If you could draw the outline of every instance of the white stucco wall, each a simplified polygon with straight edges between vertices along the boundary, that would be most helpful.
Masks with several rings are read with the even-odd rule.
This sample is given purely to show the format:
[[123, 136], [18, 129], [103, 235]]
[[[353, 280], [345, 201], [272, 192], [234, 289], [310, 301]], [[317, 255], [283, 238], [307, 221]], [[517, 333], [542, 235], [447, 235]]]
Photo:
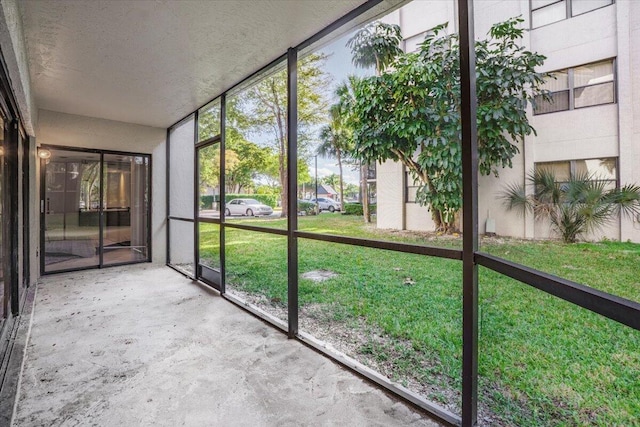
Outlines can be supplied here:
[[573, 110], [540, 115], [530, 117], [530, 122], [537, 131], [537, 137], [530, 138], [534, 146], [534, 155], [532, 161], [539, 162], [610, 157], [615, 157], [619, 156], [618, 139], [618, 106], [614, 104], [608, 104]]
[[[166, 129], [131, 124], [106, 120], [66, 114], [44, 110], [40, 110], [36, 134], [38, 144], [101, 149], [151, 154], [152, 164], [152, 176], [151, 183], [152, 205], [151, 233], [152, 249], [152, 262], [157, 263], [165, 263], [166, 255], [166, 229], [165, 225], [166, 207], [166, 178], [165, 174], [166, 164]], [[38, 200], [39, 190], [33, 190], [32, 200]], [[33, 231], [39, 230], [39, 224]]]
[[486, 233], [486, 222], [489, 217], [495, 221], [495, 231], [497, 235], [517, 237], [522, 238], [526, 237], [525, 232], [525, 224], [522, 215], [515, 211], [507, 211], [504, 206], [502, 196], [508, 185], [521, 184], [524, 182], [525, 170], [525, 156], [522, 154], [523, 148], [520, 144], [519, 148], [521, 152], [512, 159], [513, 168], [500, 168], [498, 178], [493, 175], [486, 176], [480, 175], [478, 180], [479, 184], [478, 193], [478, 229], [480, 234]]
[[[619, 162], [619, 170], [621, 184], [632, 183], [640, 184], [640, 106], [638, 102], [640, 98], [640, 51], [637, 44], [640, 39], [640, 2], [634, 1], [617, 2], [617, 20], [618, 48], [620, 52], [629, 52], [629, 55], [619, 55], [617, 60], [618, 82], [619, 87], [618, 96], [620, 144], [621, 156]], [[621, 239], [640, 242], [640, 218], [636, 217], [631, 220], [621, 220]]]
[[616, 42], [616, 4], [596, 10], [572, 18], [563, 20], [549, 25], [530, 30], [530, 48], [548, 57], [540, 71], [551, 71], [614, 57], [617, 53]]
[[474, 31], [476, 39], [485, 39], [491, 27], [494, 23], [502, 22], [508, 19], [519, 16], [524, 19], [523, 25], [524, 29], [529, 27], [529, 18], [528, 1], [522, 2], [523, 1], [486, 0], [474, 1]]
[[376, 166], [377, 188], [377, 227], [384, 229], [404, 229], [403, 211], [404, 197], [404, 168], [402, 164], [398, 162], [387, 161]]
[[434, 231], [436, 227], [429, 209], [416, 203], [405, 203], [406, 227], [407, 230], [420, 231]]
[[397, 23], [401, 26], [403, 37], [408, 38], [430, 29], [441, 24], [449, 22], [448, 31], [454, 32], [457, 19], [457, 11], [456, 2], [452, 0], [423, 0], [421, 1], [414, 1], [406, 5], [398, 11], [399, 19]]

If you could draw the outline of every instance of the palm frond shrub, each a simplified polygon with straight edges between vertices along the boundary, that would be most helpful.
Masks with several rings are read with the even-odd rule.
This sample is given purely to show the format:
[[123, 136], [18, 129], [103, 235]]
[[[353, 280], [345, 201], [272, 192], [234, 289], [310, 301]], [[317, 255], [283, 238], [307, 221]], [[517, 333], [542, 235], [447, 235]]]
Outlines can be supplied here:
[[534, 215], [535, 220], [548, 220], [552, 230], [558, 234], [565, 243], [574, 243], [582, 236], [600, 229], [620, 215], [630, 217], [640, 214], [640, 186], [631, 184], [616, 188], [609, 188], [609, 181], [603, 180], [592, 174], [581, 173], [571, 176], [568, 181], [558, 182], [554, 173], [541, 167], [527, 176], [525, 185], [513, 184], [507, 186], [501, 196], [507, 210], [515, 210], [522, 214], [528, 212]]

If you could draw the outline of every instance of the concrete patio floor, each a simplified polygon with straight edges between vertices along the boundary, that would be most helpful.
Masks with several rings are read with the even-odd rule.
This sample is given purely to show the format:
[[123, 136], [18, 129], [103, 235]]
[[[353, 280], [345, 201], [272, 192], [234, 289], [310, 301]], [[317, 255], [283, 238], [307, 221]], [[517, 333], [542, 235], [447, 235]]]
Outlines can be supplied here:
[[87, 271], [45, 277], [37, 287], [20, 387], [13, 419], [14, 426], [93, 425], [234, 426], [341, 425], [358, 426], [385, 425], [437, 426], [435, 422], [298, 342], [287, 337], [224, 299], [166, 267], [149, 264]]

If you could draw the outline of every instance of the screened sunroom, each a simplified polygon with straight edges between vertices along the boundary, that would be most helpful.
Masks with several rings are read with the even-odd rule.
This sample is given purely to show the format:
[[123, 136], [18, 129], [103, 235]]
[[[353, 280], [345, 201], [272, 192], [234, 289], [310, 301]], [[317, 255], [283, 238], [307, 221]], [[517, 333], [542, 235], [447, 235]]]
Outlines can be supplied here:
[[640, 283], [640, 114], [640, 48], [633, 43], [640, 30], [640, 5], [630, 1], [439, 0], [221, 1], [8, 1], [0, 3], [1, 181], [2, 425], [284, 425], [633, 425], [640, 417]]

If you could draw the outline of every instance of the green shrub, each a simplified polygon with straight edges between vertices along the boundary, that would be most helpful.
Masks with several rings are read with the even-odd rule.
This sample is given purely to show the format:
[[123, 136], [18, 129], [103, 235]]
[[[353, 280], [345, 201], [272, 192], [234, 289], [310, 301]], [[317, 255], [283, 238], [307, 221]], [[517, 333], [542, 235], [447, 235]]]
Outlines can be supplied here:
[[228, 202], [233, 199], [240, 198], [254, 199], [260, 202], [273, 208], [275, 208], [277, 204], [277, 196], [272, 194], [225, 194], [225, 203], [229, 203]]
[[200, 207], [203, 209], [212, 209], [214, 201], [218, 202], [218, 196], [210, 195], [204, 195], [200, 197]]
[[358, 203], [348, 203], [344, 205], [343, 213], [346, 215], [363, 215], [363, 211], [362, 204]]
[[[344, 206], [344, 210], [343, 214], [348, 215], [363, 215], [363, 208], [361, 203], [346, 203]], [[377, 204], [370, 204], [369, 206], [371, 214], [376, 214], [377, 210]]]
[[315, 204], [311, 202], [302, 200], [298, 200], [297, 211], [299, 214], [304, 212], [307, 215], [315, 215], [316, 213]]

